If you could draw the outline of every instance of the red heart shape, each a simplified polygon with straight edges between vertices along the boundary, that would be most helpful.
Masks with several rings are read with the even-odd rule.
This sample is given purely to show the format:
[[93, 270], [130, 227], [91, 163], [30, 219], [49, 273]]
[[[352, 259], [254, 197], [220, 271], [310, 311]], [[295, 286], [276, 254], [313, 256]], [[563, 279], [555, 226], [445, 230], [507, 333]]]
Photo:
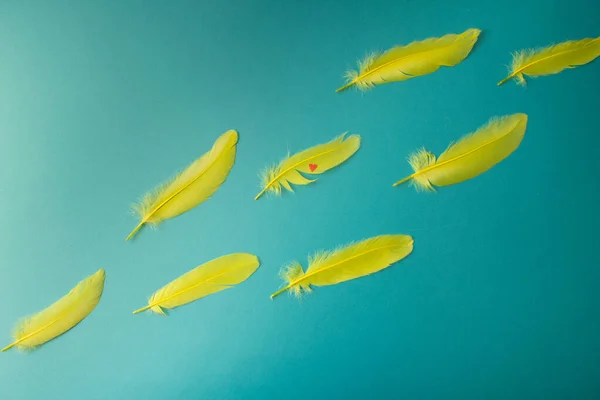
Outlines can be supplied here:
[[317, 164], [309, 164], [309, 168], [311, 172], [314, 172], [318, 166]]

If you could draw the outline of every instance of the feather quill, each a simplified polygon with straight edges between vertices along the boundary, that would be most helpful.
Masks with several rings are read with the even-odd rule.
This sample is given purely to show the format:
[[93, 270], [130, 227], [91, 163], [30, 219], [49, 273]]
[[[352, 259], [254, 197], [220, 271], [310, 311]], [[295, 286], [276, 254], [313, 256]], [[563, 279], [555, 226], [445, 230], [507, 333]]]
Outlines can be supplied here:
[[271, 295], [271, 299], [288, 290], [294, 295], [299, 296], [305, 292], [311, 292], [311, 286], [322, 286], [331, 285], [365, 276], [379, 271], [404, 258], [412, 252], [414, 242], [412, 237], [407, 235], [382, 235], [340, 248], [330, 252], [320, 251], [308, 259], [309, 266], [305, 273], [300, 263], [296, 262], [282, 268], [280, 275], [286, 283], [284, 287]]
[[16, 324], [13, 333], [14, 342], [0, 350], [3, 352], [13, 347], [23, 350], [31, 350], [61, 335], [74, 327], [92, 312], [100, 300], [104, 287], [105, 271], [101, 269], [94, 274], [83, 280], [66, 295], [43, 311], [23, 319]]
[[508, 76], [498, 83], [498, 87], [513, 78], [520, 85], [526, 85], [525, 75], [535, 77], [556, 74], [568, 68], [574, 68], [588, 63], [592, 61], [600, 55], [600, 37], [596, 38], [588, 38], [577, 41], [569, 41], [547, 47], [540, 50], [526, 49], [514, 53]]
[[390, 82], [403, 81], [435, 72], [442, 66], [454, 66], [460, 63], [468, 56], [477, 40], [481, 31], [477, 29], [469, 29], [461, 34], [449, 34], [439, 38], [431, 38], [421, 41], [416, 41], [404, 46], [398, 46], [391, 49], [382, 54], [376, 53], [371, 54], [358, 63], [358, 71], [351, 70], [346, 73], [347, 83], [335, 92], [340, 92], [354, 86], [363, 91], [372, 88], [376, 85]]
[[139, 203], [135, 204], [132, 208], [141, 221], [129, 235], [126, 240], [132, 238], [145, 224], [158, 225], [163, 221], [177, 216], [190, 210], [211, 197], [226, 179], [234, 163], [238, 138], [237, 131], [229, 130], [218, 138], [210, 151], [203, 155], [171, 180], [145, 195]]
[[255, 198], [256, 201], [259, 198], [266, 192], [271, 192], [280, 195], [283, 187], [290, 192], [294, 192], [290, 184], [299, 185], [306, 185], [316, 181], [305, 177], [301, 173], [317, 175], [341, 164], [353, 155], [360, 148], [360, 135], [352, 135], [346, 138], [344, 133], [326, 144], [321, 144], [287, 157], [277, 165], [268, 168], [263, 172], [261, 177], [262, 183], [262, 189]]
[[259, 260], [255, 255], [244, 253], [235, 253], [212, 260], [198, 267], [181, 276], [157, 291], [149, 298], [147, 306], [140, 308], [132, 313], [136, 314], [148, 310], [158, 314], [165, 315], [164, 309], [171, 309], [191, 302], [214, 293], [231, 288], [235, 285], [244, 281], [252, 275], [259, 266]]
[[436, 156], [423, 148], [410, 155], [408, 161], [415, 173], [393, 184], [394, 187], [410, 180], [418, 190], [435, 191], [434, 186], [447, 186], [473, 178], [488, 170], [507, 157], [518, 148], [525, 134], [528, 117], [524, 114], [514, 114], [509, 116], [498, 118], [492, 118], [489, 123], [471, 134], [464, 137], [457, 142], [449, 146], [436, 160]]

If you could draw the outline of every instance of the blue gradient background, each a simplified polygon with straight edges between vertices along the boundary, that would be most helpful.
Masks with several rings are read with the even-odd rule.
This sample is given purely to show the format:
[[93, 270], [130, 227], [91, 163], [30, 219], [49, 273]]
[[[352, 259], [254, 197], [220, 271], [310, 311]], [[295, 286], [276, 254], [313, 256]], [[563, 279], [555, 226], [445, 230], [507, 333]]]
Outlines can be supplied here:
[[[429, 399], [597, 399], [600, 395], [600, 259], [597, 249], [599, 216], [598, 119], [600, 62], [531, 81], [526, 89], [511, 83], [498, 87], [513, 50], [600, 35], [599, 1], [235, 1], [0, 1], [0, 332], [5, 345], [15, 320], [46, 307], [100, 267], [108, 271], [104, 297], [90, 317], [70, 332], [29, 355], [11, 351], [0, 355], [0, 399]], [[521, 147], [505, 161], [479, 178], [429, 194], [390, 185], [410, 172], [404, 157], [422, 145], [439, 154], [449, 143], [483, 124], [493, 115], [529, 113], [529, 127]], [[280, 284], [277, 273], [281, 265], [315, 251], [384, 233], [407, 233], [415, 236], [415, 252], [405, 260], [371, 277], [317, 290], [301, 302], [283, 296], [271, 302], [268, 297]], [[240, 131], [237, 161], [228, 179], [212, 200], [127, 244], [124, 239], [137, 222], [127, 211], [131, 202], [206, 151], [227, 128]], [[368, 51], [471, 28], [482, 28], [482, 37], [465, 63], [410, 81], [382, 86], [364, 95], [354, 92], [335, 94], [343, 72]], [[169, 317], [130, 314], [156, 289], [190, 269], [217, 256], [239, 251], [257, 253], [263, 265], [249, 280], [237, 287], [173, 311]], [[285, 155], [328, 140], [345, 131], [362, 134], [364, 146], [349, 162], [321, 177], [318, 183], [279, 198], [252, 200], [258, 189], [257, 171]]]

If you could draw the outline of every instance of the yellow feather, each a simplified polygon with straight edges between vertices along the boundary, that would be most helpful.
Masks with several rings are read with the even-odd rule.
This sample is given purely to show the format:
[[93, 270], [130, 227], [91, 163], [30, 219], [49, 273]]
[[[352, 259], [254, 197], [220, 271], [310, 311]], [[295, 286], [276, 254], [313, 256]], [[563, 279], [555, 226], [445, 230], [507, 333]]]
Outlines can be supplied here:
[[187, 168], [170, 181], [162, 185], [157, 189], [146, 194], [139, 203], [132, 207], [140, 219], [140, 222], [127, 238], [128, 241], [145, 224], [157, 225], [163, 221], [177, 216], [195, 207], [201, 203], [209, 199], [226, 179], [235, 161], [236, 145], [238, 138], [237, 131], [231, 130], [218, 137], [211, 150], [195, 161]]
[[305, 178], [300, 172], [308, 174], [320, 174], [328, 170], [341, 164], [353, 155], [360, 148], [360, 136], [356, 135], [352, 135], [345, 139], [345, 133], [330, 142], [307, 149], [285, 159], [280, 164], [266, 169], [262, 174], [262, 189], [255, 199], [256, 200], [266, 192], [271, 192], [280, 195], [283, 187], [290, 192], [294, 192], [290, 184], [299, 185], [306, 185], [315, 181]]
[[433, 186], [446, 186], [465, 181], [483, 173], [507, 157], [518, 148], [525, 134], [528, 117], [524, 114], [514, 114], [500, 118], [492, 118], [489, 123], [471, 134], [464, 137], [457, 142], [449, 146], [447, 150], [442, 153], [439, 158], [423, 149], [411, 154], [408, 161], [415, 172], [411, 175], [397, 182], [392, 186], [396, 186], [410, 180], [418, 189], [430, 191], [434, 190]]
[[259, 260], [255, 255], [244, 253], [235, 253], [212, 260], [196, 268], [181, 276], [157, 291], [149, 298], [148, 305], [133, 312], [135, 314], [148, 310], [165, 316], [164, 309], [169, 309], [177, 307], [229, 288], [244, 281], [252, 275], [259, 266]]
[[282, 268], [280, 275], [287, 285], [271, 295], [271, 299], [288, 290], [298, 296], [305, 292], [311, 292], [310, 285], [319, 286], [331, 285], [365, 276], [379, 271], [404, 258], [412, 252], [414, 242], [412, 237], [407, 235], [382, 235], [340, 248], [331, 252], [319, 252], [308, 259], [309, 266], [305, 273], [301, 265], [296, 262]]
[[439, 38], [430, 38], [423, 41], [416, 41], [404, 46], [395, 47], [382, 54], [373, 53], [360, 62], [358, 71], [351, 70], [346, 73], [347, 83], [335, 92], [339, 92], [354, 86], [361, 90], [367, 90], [379, 84], [397, 81], [402, 81], [436, 72], [442, 66], [454, 66], [460, 63], [468, 56], [477, 40], [481, 31], [477, 29], [470, 29], [460, 34], [449, 34]]
[[100, 300], [104, 287], [105, 271], [101, 269], [93, 275], [83, 280], [66, 295], [46, 309], [34, 315], [25, 318], [18, 322], [13, 331], [14, 342], [1, 350], [3, 352], [15, 346], [21, 350], [33, 349], [61, 335], [74, 327], [92, 312]]
[[568, 68], [572, 68], [589, 63], [600, 55], [600, 38], [588, 38], [578, 41], [568, 41], [539, 50], [528, 49], [519, 51], [513, 54], [513, 59], [509, 71], [509, 75], [497, 84], [499, 86], [511, 79], [515, 79], [518, 84], [525, 85], [526, 83], [524, 75], [535, 77], [549, 75], [558, 73]]

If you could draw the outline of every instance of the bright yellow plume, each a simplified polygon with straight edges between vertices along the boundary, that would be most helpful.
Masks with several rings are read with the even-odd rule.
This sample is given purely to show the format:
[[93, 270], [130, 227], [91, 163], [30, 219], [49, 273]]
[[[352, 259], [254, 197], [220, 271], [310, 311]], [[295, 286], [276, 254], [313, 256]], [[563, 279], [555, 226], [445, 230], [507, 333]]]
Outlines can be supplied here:
[[145, 195], [140, 202], [133, 206], [134, 211], [140, 217], [140, 222], [127, 238], [128, 241], [145, 224], [157, 225], [163, 221], [177, 216], [195, 207], [201, 203], [209, 199], [226, 179], [235, 161], [236, 147], [238, 136], [237, 131], [231, 130], [218, 137], [211, 150], [195, 161], [187, 168], [171, 180]]
[[598, 38], [589, 38], [577, 41], [568, 41], [539, 50], [528, 49], [519, 51], [513, 54], [513, 59], [509, 71], [509, 75], [497, 84], [499, 86], [511, 79], [515, 79], [518, 84], [525, 85], [526, 83], [524, 75], [535, 77], [556, 74], [568, 68], [572, 68], [589, 63], [600, 55], [600, 37]]
[[322, 286], [331, 285], [365, 276], [379, 271], [404, 258], [413, 251], [413, 237], [406, 235], [382, 235], [340, 248], [330, 252], [319, 252], [308, 259], [309, 267], [305, 273], [302, 267], [297, 261], [281, 269], [280, 276], [288, 284], [270, 296], [272, 299], [287, 290], [299, 297], [303, 292], [311, 292], [311, 286]]
[[468, 56], [477, 40], [481, 31], [477, 29], [470, 29], [460, 34], [449, 34], [439, 38], [431, 38], [421, 41], [416, 41], [404, 46], [395, 47], [382, 54], [372, 53], [359, 63], [359, 71], [351, 70], [346, 73], [347, 84], [335, 91], [339, 92], [354, 86], [361, 90], [367, 90], [379, 84], [398, 81], [403, 81], [435, 72], [442, 66], [454, 66], [460, 63]]
[[149, 298], [148, 305], [133, 312], [135, 314], [148, 310], [161, 315], [166, 315], [163, 309], [171, 309], [191, 302], [214, 293], [230, 288], [239, 283], [243, 282], [253, 274], [259, 266], [259, 260], [255, 255], [244, 253], [236, 253], [214, 259], [188, 272], [157, 291]]
[[492, 118], [488, 124], [482, 127], [475, 132], [464, 137], [457, 142], [451, 145], [436, 160], [436, 156], [423, 149], [410, 155], [408, 161], [414, 170], [413, 174], [397, 182], [392, 186], [396, 186], [410, 180], [418, 190], [434, 191], [433, 186], [446, 186], [462, 182], [477, 176], [488, 170], [507, 157], [518, 148], [525, 134], [528, 117], [524, 114], [515, 114], [501, 118]]
[[352, 135], [344, 139], [345, 133], [330, 142], [325, 144], [315, 146], [311, 148], [298, 153], [283, 160], [279, 165], [273, 166], [265, 170], [262, 174], [262, 189], [255, 199], [256, 200], [266, 192], [272, 192], [277, 195], [281, 194], [282, 188], [294, 192], [290, 184], [301, 185], [306, 185], [315, 181], [306, 178], [300, 172], [308, 174], [320, 174], [342, 163], [352, 156], [360, 148], [360, 136], [356, 135]]
[[101, 269], [82, 281], [66, 295], [46, 309], [34, 315], [25, 318], [18, 322], [14, 329], [13, 336], [15, 341], [1, 350], [3, 352], [15, 346], [21, 350], [28, 350], [33, 349], [61, 335], [74, 327], [92, 312], [100, 300], [104, 287], [105, 271]]

